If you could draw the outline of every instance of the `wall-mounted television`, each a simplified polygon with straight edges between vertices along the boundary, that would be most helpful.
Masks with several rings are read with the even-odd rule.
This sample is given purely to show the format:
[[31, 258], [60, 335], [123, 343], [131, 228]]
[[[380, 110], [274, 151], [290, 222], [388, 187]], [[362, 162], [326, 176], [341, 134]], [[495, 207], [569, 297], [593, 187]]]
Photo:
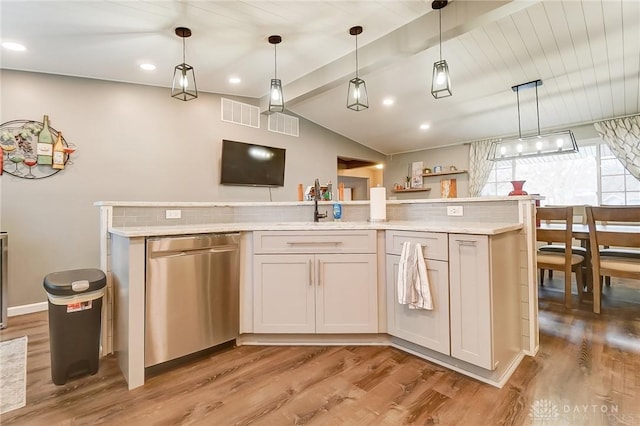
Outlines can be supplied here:
[[284, 186], [285, 162], [285, 149], [228, 140], [222, 140], [221, 175], [220, 184], [225, 185], [268, 186]]

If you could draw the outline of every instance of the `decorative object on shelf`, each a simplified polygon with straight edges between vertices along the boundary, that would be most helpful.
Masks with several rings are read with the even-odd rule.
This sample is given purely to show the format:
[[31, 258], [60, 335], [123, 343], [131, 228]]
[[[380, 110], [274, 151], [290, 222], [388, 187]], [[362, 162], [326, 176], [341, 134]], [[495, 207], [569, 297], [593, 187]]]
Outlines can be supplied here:
[[182, 38], [182, 44], [183, 62], [175, 67], [172, 85], [171, 97], [185, 101], [191, 100], [198, 97], [194, 68], [186, 63], [185, 58], [185, 39], [192, 35], [191, 29], [184, 27], [178, 27], [174, 29], [176, 35]]
[[[51, 146], [51, 151], [41, 149], [38, 156], [38, 145], [40, 141], [47, 140], [49, 135], [52, 140], [60, 141], [62, 148], [62, 167], [72, 164], [70, 156], [75, 150], [75, 145], [67, 143], [62, 134], [49, 124], [49, 118], [45, 115], [42, 122], [31, 120], [14, 120], [0, 124], [0, 151], [2, 155], [2, 171], [14, 176], [29, 179], [36, 179], [49, 177], [57, 173], [62, 169], [53, 168], [54, 145], [45, 144]], [[52, 160], [50, 164], [39, 164], [37, 158], [48, 155]], [[49, 133], [42, 138], [39, 137], [45, 127]]]
[[452, 164], [449, 168], [450, 171], [457, 171], [457, 167], [453, 165]]
[[438, 173], [442, 172], [443, 169], [442, 166], [437, 165], [439, 166], [434, 166], [433, 171], [433, 173]]
[[457, 183], [456, 179], [441, 179], [440, 184], [441, 198], [457, 198]]
[[[540, 129], [539, 101], [538, 96], [538, 87], [542, 85], [542, 81], [540, 79], [510, 87], [516, 94], [517, 100], [518, 122], [518, 138], [506, 139], [502, 139], [492, 142], [487, 158], [488, 160], [495, 161], [506, 160], [516, 158], [530, 157], [578, 152], [578, 148], [576, 140], [571, 130], [558, 131], [541, 134]], [[519, 92], [524, 89], [535, 88], [536, 111], [537, 123], [537, 135], [522, 137], [522, 130], [520, 108], [520, 99]]]
[[524, 195], [528, 195], [528, 193], [527, 192], [523, 190], [523, 185], [525, 184], [526, 180], [512, 180], [511, 183], [513, 187], [513, 190], [509, 192], [508, 196]]
[[415, 189], [422, 188], [423, 184], [422, 177], [423, 163], [421, 160], [416, 162], [411, 162], [410, 167], [409, 174], [411, 178], [411, 182], [410, 187]]
[[268, 37], [268, 42], [274, 46], [274, 78], [271, 80], [269, 94], [269, 106], [268, 110], [271, 112], [284, 112], [284, 98], [281, 80], [277, 78], [277, 44], [281, 43], [282, 39], [281, 35], [272, 35]]
[[355, 56], [356, 74], [354, 78], [349, 81], [347, 100], [347, 108], [351, 109], [355, 111], [360, 111], [368, 108], [368, 98], [365, 81], [359, 77], [358, 71], [358, 51], [357, 36], [363, 32], [362, 26], [355, 26], [350, 28], [349, 33], [353, 36], [355, 36]]
[[427, 174], [432, 173], [432, 170], [429, 168], [424, 168], [423, 170], [423, 174]]
[[447, 6], [448, 2], [447, 0], [436, 0], [432, 2], [432, 10], [438, 10], [439, 16], [439, 49], [440, 54], [439, 56], [440, 60], [434, 63], [432, 81], [431, 94], [437, 99], [452, 96], [450, 77], [447, 61], [442, 59], [442, 18], [441, 14], [443, 8]]

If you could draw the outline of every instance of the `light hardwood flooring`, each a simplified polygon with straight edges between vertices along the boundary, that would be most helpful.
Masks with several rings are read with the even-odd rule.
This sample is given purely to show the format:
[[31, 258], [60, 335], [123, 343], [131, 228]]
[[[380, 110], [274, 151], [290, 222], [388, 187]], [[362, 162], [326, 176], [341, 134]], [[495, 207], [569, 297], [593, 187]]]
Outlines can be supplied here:
[[562, 306], [562, 275], [558, 274], [540, 290], [541, 347], [536, 357], [526, 357], [508, 383], [500, 390], [393, 348], [364, 346], [329, 347], [307, 346], [295, 347], [245, 346], [223, 350], [148, 378], [144, 387], [129, 392], [113, 357], [103, 358], [97, 375], [73, 379], [61, 387], [51, 383], [47, 314], [41, 313], [9, 318], [9, 328], [0, 332], [0, 340], [29, 335], [27, 406], [1, 416], [1, 425], [192, 425], [304, 425], [529, 425], [640, 425], [640, 297], [631, 302], [618, 300], [618, 294], [626, 299], [640, 295], [640, 287], [627, 286], [606, 288], [602, 314], [597, 317], [585, 303], [569, 311]]

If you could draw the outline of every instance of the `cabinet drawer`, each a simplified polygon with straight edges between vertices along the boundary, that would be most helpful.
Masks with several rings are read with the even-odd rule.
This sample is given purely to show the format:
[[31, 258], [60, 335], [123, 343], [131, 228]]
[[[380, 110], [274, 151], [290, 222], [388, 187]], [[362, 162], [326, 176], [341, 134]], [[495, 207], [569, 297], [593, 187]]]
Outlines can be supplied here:
[[415, 243], [420, 243], [422, 247], [424, 258], [436, 260], [448, 261], [448, 238], [446, 233], [423, 232], [403, 231], [386, 231], [386, 253], [391, 254], [400, 255], [402, 250], [402, 246], [405, 241], [409, 241]]
[[280, 253], [376, 253], [376, 232], [371, 230], [328, 230], [326, 231], [257, 231], [253, 232], [254, 254]]

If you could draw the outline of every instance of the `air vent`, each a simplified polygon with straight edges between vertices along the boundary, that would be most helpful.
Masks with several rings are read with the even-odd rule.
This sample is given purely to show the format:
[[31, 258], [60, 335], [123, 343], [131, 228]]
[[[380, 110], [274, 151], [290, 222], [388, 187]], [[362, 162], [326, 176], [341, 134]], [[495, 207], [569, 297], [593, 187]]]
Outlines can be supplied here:
[[296, 117], [281, 113], [274, 113], [269, 115], [268, 120], [268, 130], [273, 132], [280, 133], [292, 136], [299, 137], [299, 119]]
[[260, 112], [259, 107], [239, 102], [224, 98], [221, 98], [221, 120], [223, 121], [237, 124], [256, 128], [260, 128]]

